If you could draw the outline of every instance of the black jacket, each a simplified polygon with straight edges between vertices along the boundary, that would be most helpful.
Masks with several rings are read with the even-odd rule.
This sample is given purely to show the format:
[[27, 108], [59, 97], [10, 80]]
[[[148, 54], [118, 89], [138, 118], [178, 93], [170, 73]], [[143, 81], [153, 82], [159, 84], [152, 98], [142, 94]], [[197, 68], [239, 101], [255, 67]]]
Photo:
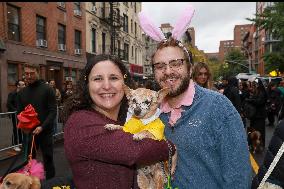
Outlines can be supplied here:
[[17, 110], [17, 104], [16, 102], [17, 98], [16, 100], [17, 96], [17, 91], [15, 90], [11, 92], [8, 94], [7, 104], [7, 108], [9, 112], [12, 112]]
[[239, 93], [238, 84], [238, 80], [234, 77], [232, 77], [228, 79], [228, 85], [225, 89], [223, 93], [232, 103], [238, 112], [241, 113], [241, 98]]
[[[284, 141], [284, 121], [281, 121], [279, 125], [276, 128], [273, 135], [264, 158], [263, 164], [260, 168], [258, 173], [254, 178], [252, 184], [252, 189], [256, 189], [259, 185], [261, 181], [268, 169], [270, 165], [278, 151], [280, 147]], [[268, 179], [269, 179], [276, 184], [276, 183], [282, 187], [284, 187], [284, 155], [282, 155], [276, 166]]]
[[18, 112], [19, 113], [24, 110], [25, 107], [30, 104], [35, 108], [35, 110], [38, 114], [38, 118], [40, 121], [40, 125], [43, 129], [43, 132], [52, 132], [53, 130], [53, 126], [54, 120], [56, 116], [56, 99], [55, 94], [53, 89], [47, 85], [44, 81], [40, 80], [38, 80], [23, 89], [19, 92], [17, 96]]
[[246, 99], [244, 100], [252, 104], [255, 108], [257, 110], [255, 115], [253, 119], [264, 118], [266, 118], [267, 114], [266, 109], [266, 105], [267, 99], [266, 92], [262, 91], [259, 94], [250, 96], [248, 99]]

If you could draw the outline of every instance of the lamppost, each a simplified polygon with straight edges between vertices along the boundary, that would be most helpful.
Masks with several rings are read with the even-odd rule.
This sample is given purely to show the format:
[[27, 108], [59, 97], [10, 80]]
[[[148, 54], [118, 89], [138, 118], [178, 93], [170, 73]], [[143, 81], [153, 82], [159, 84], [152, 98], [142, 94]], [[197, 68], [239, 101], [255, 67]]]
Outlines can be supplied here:
[[250, 53], [247, 48], [241, 47], [242, 50], [243, 48], [246, 52], [248, 56], [248, 65], [249, 73], [251, 73], [251, 58]]

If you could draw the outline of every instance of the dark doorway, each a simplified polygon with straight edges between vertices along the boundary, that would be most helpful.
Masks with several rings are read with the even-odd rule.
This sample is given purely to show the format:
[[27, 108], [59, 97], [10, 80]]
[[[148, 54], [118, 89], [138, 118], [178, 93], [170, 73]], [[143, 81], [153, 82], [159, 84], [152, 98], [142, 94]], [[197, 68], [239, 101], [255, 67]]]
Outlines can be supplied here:
[[61, 92], [63, 88], [63, 71], [62, 67], [63, 63], [61, 62], [47, 61], [47, 65], [46, 74], [47, 81], [54, 79], [55, 81], [56, 86]]

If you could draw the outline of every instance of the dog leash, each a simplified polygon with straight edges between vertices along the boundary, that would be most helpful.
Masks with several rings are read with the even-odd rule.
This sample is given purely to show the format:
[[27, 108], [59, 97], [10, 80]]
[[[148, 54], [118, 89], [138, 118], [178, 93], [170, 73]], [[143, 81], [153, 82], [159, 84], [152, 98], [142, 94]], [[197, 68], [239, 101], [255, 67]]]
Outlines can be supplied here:
[[31, 168], [32, 164], [31, 166], [32, 159], [33, 149], [34, 147], [36, 151], [35, 136], [33, 133], [32, 137], [32, 141], [31, 145], [30, 154], [28, 156], [28, 164], [25, 166], [23, 172], [24, 170], [24, 174], [29, 175], [31, 175]]
[[277, 153], [275, 157], [270, 165], [268, 170], [264, 176], [258, 188], [258, 189], [262, 189], [266, 181], [270, 175], [273, 170], [280, 159], [282, 155], [284, 152], [284, 142], [283, 142]]
[[0, 183], [2, 183], [4, 178], [10, 173], [12, 172], [16, 172], [17, 171], [23, 167], [27, 168], [26, 170], [25, 168], [25, 173], [29, 173], [30, 174], [31, 165], [32, 155], [33, 148], [35, 145], [34, 139], [34, 135], [33, 134], [32, 141], [31, 150], [29, 156], [28, 155], [28, 160], [23, 163], [20, 165], [12, 169], [12, 168], [16, 163], [17, 161], [19, 156], [21, 156], [21, 153], [17, 154], [12, 162], [5, 173], [4, 174], [0, 179]]
[[166, 177], [167, 179], [167, 183], [165, 189], [178, 189], [177, 187], [173, 188], [171, 184], [171, 180], [172, 178], [171, 174], [172, 160], [172, 147], [166, 139], [167, 146], [168, 144], [169, 152], [168, 168], [168, 175], [166, 175], [164, 164], [164, 162], [159, 162], [161, 163], [162, 171], [165, 179]]

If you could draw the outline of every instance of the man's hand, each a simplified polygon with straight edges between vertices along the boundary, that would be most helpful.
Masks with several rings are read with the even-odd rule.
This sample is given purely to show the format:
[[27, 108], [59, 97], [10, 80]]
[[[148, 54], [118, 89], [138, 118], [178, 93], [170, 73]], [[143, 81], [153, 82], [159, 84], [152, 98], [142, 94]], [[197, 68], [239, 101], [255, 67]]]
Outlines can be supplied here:
[[43, 128], [40, 126], [36, 127], [36, 128], [33, 132], [34, 135], [38, 135], [41, 131], [42, 133]]

